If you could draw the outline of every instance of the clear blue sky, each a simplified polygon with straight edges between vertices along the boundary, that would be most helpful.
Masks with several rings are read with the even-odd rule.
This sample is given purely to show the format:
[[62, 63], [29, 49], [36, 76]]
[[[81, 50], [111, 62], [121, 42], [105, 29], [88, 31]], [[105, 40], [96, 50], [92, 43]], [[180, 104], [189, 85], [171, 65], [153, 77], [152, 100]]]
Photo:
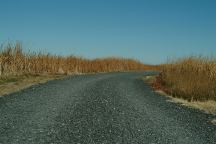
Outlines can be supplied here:
[[9, 41], [21, 40], [26, 49], [40, 50], [54, 54], [66, 55], [73, 54], [93, 58], [109, 56], [119, 56], [138, 59], [143, 62], [156, 64], [164, 62], [169, 58], [186, 56], [191, 54], [216, 55], [216, 0], [0, 0], [0, 44]]

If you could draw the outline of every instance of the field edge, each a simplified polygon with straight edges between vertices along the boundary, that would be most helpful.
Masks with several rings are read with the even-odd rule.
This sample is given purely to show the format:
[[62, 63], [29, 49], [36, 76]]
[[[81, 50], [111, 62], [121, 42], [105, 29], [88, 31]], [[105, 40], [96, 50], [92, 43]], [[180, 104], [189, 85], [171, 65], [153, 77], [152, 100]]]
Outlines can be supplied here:
[[166, 88], [162, 89], [155, 88], [152, 86], [155, 81], [155, 80], [158, 75], [153, 75], [155, 76], [146, 76], [142, 78], [143, 80], [144, 81], [148, 83], [153, 89], [154, 91], [162, 96], [164, 96], [168, 98], [168, 100], [166, 101], [174, 103], [179, 104], [186, 107], [197, 109], [205, 113], [214, 115], [215, 117], [215, 118], [210, 121], [215, 125], [216, 125], [216, 105], [216, 101], [211, 100], [203, 101], [189, 101], [182, 98], [176, 97], [175, 97], [171, 95], [166, 92]]
[[21, 90], [25, 89], [34, 85], [41, 84], [45, 83], [51, 80], [62, 79], [67, 76], [65, 75], [52, 75], [44, 74], [38, 75], [40, 74], [35, 75], [29, 74], [24, 74], [26, 75], [9, 76], [2, 78], [1, 77], [0, 84], [0, 97], [2, 97]]

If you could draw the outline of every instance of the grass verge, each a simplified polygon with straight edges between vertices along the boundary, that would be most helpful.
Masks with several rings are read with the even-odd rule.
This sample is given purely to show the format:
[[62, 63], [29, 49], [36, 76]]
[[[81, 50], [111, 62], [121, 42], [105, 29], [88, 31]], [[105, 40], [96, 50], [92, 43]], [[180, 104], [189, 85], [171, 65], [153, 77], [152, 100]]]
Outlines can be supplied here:
[[1, 96], [12, 93], [18, 91], [22, 89], [24, 89], [33, 85], [41, 83], [44, 83], [50, 80], [59, 79], [64, 77], [64, 75], [36, 75], [26, 74], [24, 75], [13, 76], [9, 76], [1, 77], [0, 80], [0, 96]]
[[[170, 99], [167, 101], [177, 103], [187, 107], [198, 109], [206, 113], [215, 115], [216, 117], [216, 101], [212, 100], [200, 101], [189, 101], [185, 99], [178, 97], [176, 97], [172, 96], [170, 90], [162, 85], [160, 82], [161, 81], [159, 77], [160, 76], [147, 76], [142, 79], [147, 82], [152, 86], [155, 91], [161, 95], [168, 97]], [[212, 120], [212, 123], [216, 125], [216, 118]]]

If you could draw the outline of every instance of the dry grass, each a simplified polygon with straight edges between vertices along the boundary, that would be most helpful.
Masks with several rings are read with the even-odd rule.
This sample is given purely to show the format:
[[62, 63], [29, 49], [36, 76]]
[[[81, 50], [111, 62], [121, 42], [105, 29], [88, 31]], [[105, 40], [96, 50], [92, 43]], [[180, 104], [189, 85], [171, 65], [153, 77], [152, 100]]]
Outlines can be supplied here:
[[[151, 81], [153, 88], [157, 90], [160, 94], [164, 94], [170, 97], [172, 102], [180, 103], [183, 105], [194, 108], [216, 115], [216, 60], [211, 58], [195, 57], [185, 58], [180, 60], [174, 61], [167, 64], [161, 66], [161, 75], [154, 77]], [[216, 120], [213, 120], [212, 123], [216, 124]]]
[[[156, 92], [160, 94], [161, 95], [165, 96], [169, 98], [167, 101], [177, 103], [187, 107], [198, 109], [206, 113], [215, 115], [216, 117], [216, 101], [211, 100], [199, 101], [190, 101], [180, 98], [180, 96], [176, 97], [174, 97], [168, 92], [166, 92], [170, 89], [161, 84], [161, 80], [160, 77], [162, 76], [147, 76], [143, 78], [145, 81], [152, 85]], [[212, 123], [216, 125], [216, 119], [214, 119], [213, 118]]]
[[[155, 91], [162, 95], [164, 95], [170, 98], [168, 101], [171, 102], [177, 103], [187, 107], [198, 109], [206, 113], [215, 115], [216, 117], [216, 101], [209, 100], [205, 101], [188, 101], [180, 98], [176, 98], [166, 94], [164, 91], [159, 90]], [[212, 123], [216, 125], [216, 119], [214, 119], [213, 118]]]
[[1, 79], [0, 84], [0, 96], [1, 96], [18, 91], [22, 89], [26, 88], [35, 84], [42, 83], [44, 83], [50, 80], [62, 78], [64, 76], [60, 75], [21, 75], [17, 76], [8, 76]]
[[0, 95], [4, 95], [9, 93], [14, 92], [32, 85], [35, 84], [48, 81], [48, 80], [55, 79], [59, 77], [59, 75], [68, 75], [84, 73], [108, 72], [121, 71], [128, 71], [135, 70], [133, 71], [142, 70], [147, 70], [156, 68], [156, 66], [145, 65], [137, 61], [132, 59], [116, 58], [110, 58], [98, 59], [90, 60], [78, 57], [72, 56], [68, 56], [66, 57], [47, 54], [30, 52], [23, 52], [21, 43], [18, 42], [14, 44], [10, 43], [6, 45], [2, 45], [0, 49]]
[[206, 113], [212, 114], [216, 115], [216, 102], [214, 101], [209, 101], [211, 100], [203, 102], [197, 101], [193, 101], [189, 102], [189, 101], [178, 98], [172, 98], [170, 101], [172, 102], [179, 103], [185, 106], [198, 109], [204, 111]]
[[216, 60], [207, 58], [197, 57], [189, 57], [191, 58], [187, 58], [170, 63], [162, 66], [162, 72], [160, 76], [159, 77], [161, 85], [169, 89], [169, 93], [173, 96], [175, 97], [179, 97], [190, 101], [202, 101], [211, 100], [215, 101], [216, 99]]
[[112, 58], [98, 59], [90, 60], [78, 57], [72, 56], [65, 57], [61, 56], [52, 55], [39, 53], [34, 53], [28, 52], [30, 53], [23, 52], [21, 43], [14, 44], [10, 44], [1, 47], [0, 56], [0, 77], [7, 75], [11, 75], [34, 74], [65, 74], [84, 73], [107, 72], [120, 71], [141, 70], [145, 70], [155, 68], [149, 65], [145, 65], [140, 62], [131, 59], [117, 58]]
[[135, 70], [133, 71], [142, 70], [147, 70], [156, 68], [156, 66], [145, 65], [138, 61], [132, 59], [116, 58], [110, 58], [98, 59], [90, 60], [78, 57], [72, 56], [68, 56], [66, 57], [47, 54], [30, 52], [23, 52], [21, 43], [18, 42], [14, 44], [10, 43], [6, 45], [2, 45], [0, 49], [0, 95], [8, 94], [38, 83], [45, 82], [49, 80], [57, 78], [61, 75], [67, 75], [85, 73], [107, 72], [122, 71], [128, 71]]
[[170, 98], [168, 101], [181, 104], [188, 107], [195, 108], [210, 114], [216, 115], [216, 101], [210, 101], [212, 100], [204, 101], [189, 101], [179, 98], [175, 98], [165, 93], [164, 91], [160, 90], [156, 90], [156, 92], [160, 94]]

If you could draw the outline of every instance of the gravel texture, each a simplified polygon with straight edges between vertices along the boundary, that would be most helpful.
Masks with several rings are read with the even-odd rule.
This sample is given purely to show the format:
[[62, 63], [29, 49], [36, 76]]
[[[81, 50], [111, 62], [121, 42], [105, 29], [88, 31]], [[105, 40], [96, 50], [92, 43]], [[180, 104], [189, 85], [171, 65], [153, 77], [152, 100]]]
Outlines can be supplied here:
[[61, 80], [54, 80], [44, 84], [36, 85], [24, 90], [0, 98], [0, 143], [3, 144], [91, 144], [146, 144], [152, 143], [171, 144], [216, 144], [216, 126], [211, 124], [212, 116], [197, 110], [184, 107], [174, 103], [167, 102], [167, 98], [156, 93], [144, 82], [139, 78], [146, 75], [153, 75], [157, 72], [129, 72], [127, 73], [113, 73], [89, 75], [72, 76]]

